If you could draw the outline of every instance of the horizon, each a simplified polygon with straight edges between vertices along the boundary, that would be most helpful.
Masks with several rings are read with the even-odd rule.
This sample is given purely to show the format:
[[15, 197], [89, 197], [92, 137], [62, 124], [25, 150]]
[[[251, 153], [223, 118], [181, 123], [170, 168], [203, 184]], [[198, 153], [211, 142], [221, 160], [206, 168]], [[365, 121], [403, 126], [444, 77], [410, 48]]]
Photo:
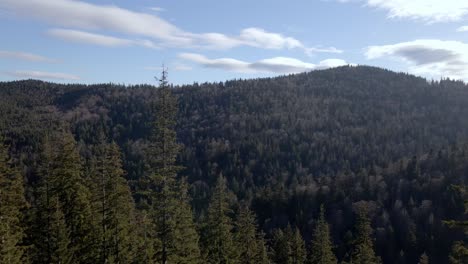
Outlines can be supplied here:
[[[409, 72], [397, 71], [381, 67], [369, 65], [345, 65], [323, 69], [319, 69], [302, 72], [285, 74], [272, 76], [237, 78], [215, 81], [204, 81], [178, 84], [171, 82], [169, 77], [169, 84], [175, 88], [182, 88], [185, 86], [190, 86], [195, 85], [224, 83], [235, 81], [249, 81], [282, 78], [304, 74], [311, 74], [320, 71], [326, 71], [340, 68], [365, 67], [380, 70], [388, 71], [393, 74], [402, 74], [411, 76], [415, 78], [420, 78], [429, 83], [433, 82], [436, 83], [443, 81], [461, 82], [468, 86], [468, 82], [460, 79], [454, 79], [447, 77], [442, 77], [439, 79], [432, 79], [410, 73]], [[154, 80], [154, 77], [158, 77], [157, 75], [153, 77], [154, 83], [131, 83], [103, 82], [87, 83], [81, 82], [62, 82], [59, 80], [51, 80], [28, 78], [9, 80], [0, 80], [0, 83], [22, 82], [31, 81], [36, 81], [60, 85], [82, 85], [86, 86], [107, 85], [114, 85], [126, 87], [139, 86], [152, 86], [157, 88], [158, 86], [157, 80]]]
[[468, 4], [455, 0], [441, 2], [437, 0], [403, 2], [399, 0], [330, 0], [310, 1], [298, 0], [287, 5], [282, 3], [259, 1], [253, 2], [239, 1], [220, 4], [211, 0], [183, 3], [171, 1], [75, 0], [0, 0], [0, 18], [3, 22], [0, 28], [7, 39], [0, 45], [0, 81], [34, 79], [62, 83], [122, 83], [128, 85], [154, 83], [153, 76], [158, 75], [162, 64], [167, 66], [171, 74], [171, 82], [176, 85], [281, 76], [291, 74], [348, 65], [367, 65], [420, 76], [428, 80], [450, 79], [468, 81]]

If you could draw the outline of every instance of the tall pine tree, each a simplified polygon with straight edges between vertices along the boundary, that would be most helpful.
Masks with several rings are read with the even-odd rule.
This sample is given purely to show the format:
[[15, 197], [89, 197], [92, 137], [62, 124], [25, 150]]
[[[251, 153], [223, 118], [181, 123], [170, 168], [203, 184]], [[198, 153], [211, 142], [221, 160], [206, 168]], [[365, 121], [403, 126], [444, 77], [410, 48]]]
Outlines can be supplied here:
[[286, 237], [288, 238], [289, 254], [289, 263], [294, 264], [302, 264], [305, 263], [307, 251], [306, 253], [305, 243], [298, 228], [296, 226], [293, 230], [289, 225], [286, 230]]
[[25, 250], [22, 244], [24, 236], [23, 215], [22, 211], [26, 208], [26, 203], [24, 195], [23, 179], [21, 175], [14, 167], [11, 163], [6, 147], [4, 145], [3, 140], [0, 135], [0, 263], [10, 264], [23, 263], [27, 260], [24, 257]]
[[208, 210], [206, 223], [204, 227], [203, 242], [203, 248], [207, 263], [214, 264], [226, 264], [237, 263], [238, 253], [234, 241], [232, 233], [233, 227], [232, 221], [229, 215], [230, 211], [228, 199], [228, 192], [226, 184], [226, 180], [221, 174], [218, 179], [211, 198]]
[[336, 264], [337, 260], [332, 250], [333, 246], [332, 242], [330, 237], [329, 226], [325, 219], [325, 210], [323, 204], [320, 209], [320, 215], [316, 226], [314, 230], [311, 246], [307, 263], [314, 264]]
[[102, 263], [131, 263], [135, 258], [137, 242], [135, 228], [136, 224], [134, 204], [122, 167], [121, 154], [118, 146], [114, 143], [109, 144], [102, 142], [97, 148], [97, 161], [96, 168], [92, 178], [93, 186], [92, 190], [94, 203], [93, 203], [95, 218], [97, 218], [99, 234], [99, 258]]
[[81, 160], [73, 136], [69, 133], [60, 133], [51, 141], [46, 140], [40, 173], [40, 184], [36, 192], [38, 198], [34, 208], [35, 214], [33, 234], [35, 243], [36, 253], [35, 259], [45, 259], [49, 262], [54, 259], [59, 259], [63, 262], [68, 259], [70, 263], [87, 263], [98, 262], [98, 248], [95, 243], [97, 228], [94, 224], [90, 199], [90, 192], [84, 181], [82, 174]]
[[241, 206], [235, 223], [235, 232], [234, 236], [237, 246], [239, 254], [239, 259], [240, 263], [251, 264], [257, 263], [258, 250], [256, 228], [256, 221], [254, 213], [246, 206]]
[[358, 216], [356, 230], [356, 237], [354, 243], [354, 250], [353, 248], [351, 263], [362, 264], [374, 264], [381, 263], [380, 258], [376, 256], [373, 248], [372, 233], [372, 229], [370, 220], [367, 214], [367, 210], [363, 208], [358, 210]]
[[[158, 101], [155, 107], [155, 119], [153, 123], [153, 131], [149, 148], [147, 152], [149, 169], [148, 176], [143, 179], [143, 185], [146, 189], [146, 197], [150, 210], [150, 215], [153, 220], [154, 233], [152, 232], [155, 260], [159, 263], [193, 263], [198, 257], [197, 248], [198, 238], [195, 234], [195, 227], [187, 193], [187, 187], [177, 179], [177, 173], [180, 169], [175, 163], [180, 146], [176, 141], [176, 134], [175, 130], [177, 109], [177, 101], [171, 90], [167, 80], [167, 70], [163, 69], [158, 91]], [[187, 250], [194, 255], [189, 256]]]

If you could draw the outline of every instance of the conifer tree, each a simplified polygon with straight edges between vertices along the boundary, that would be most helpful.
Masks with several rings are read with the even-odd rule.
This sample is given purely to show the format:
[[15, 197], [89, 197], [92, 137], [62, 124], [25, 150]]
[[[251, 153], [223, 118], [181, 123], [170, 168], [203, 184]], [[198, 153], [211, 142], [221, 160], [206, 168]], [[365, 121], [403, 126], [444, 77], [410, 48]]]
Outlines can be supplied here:
[[418, 264], [429, 264], [429, 259], [426, 253], [424, 252], [420, 257]]
[[270, 264], [270, 260], [268, 254], [267, 246], [266, 245], [265, 236], [263, 232], [258, 232], [257, 235], [257, 250], [254, 263], [261, 264]]
[[94, 203], [94, 208], [99, 228], [99, 258], [102, 263], [131, 263], [135, 257], [136, 245], [135, 219], [134, 204], [122, 167], [119, 147], [115, 143], [107, 144], [103, 142], [98, 148], [97, 169], [92, 180], [94, 183], [92, 190]]
[[179, 198], [175, 218], [175, 222], [174, 247], [174, 253], [172, 258], [170, 258], [170, 263], [187, 264], [194, 264], [201, 263], [201, 255], [199, 245], [199, 238], [193, 218], [192, 210], [190, 204], [190, 200], [188, 192], [188, 184], [185, 179], [179, 180], [178, 188]]
[[158, 263], [196, 263], [199, 257], [198, 240], [188, 197], [186, 184], [177, 179], [177, 173], [180, 169], [175, 163], [180, 147], [177, 143], [175, 130], [177, 107], [177, 100], [173, 95], [167, 80], [167, 70], [164, 69], [159, 83], [158, 96], [158, 101], [155, 107], [155, 116], [150, 146], [147, 152], [149, 169], [150, 173], [143, 181], [147, 193], [146, 198], [150, 208], [150, 214], [153, 220], [154, 231], [152, 235], [153, 240], [155, 259]]
[[51, 210], [50, 215], [48, 221], [49, 226], [47, 232], [50, 233], [46, 235], [49, 237], [48, 246], [47, 250], [49, 251], [47, 256], [48, 261], [42, 263], [73, 263], [73, 257], [72, 252], [73, 251], [69, 250], [70, 244], [69, 232], [66, 226], [65, 221], [64, 215], [61, 207], [60, 202], [56, 195], [51, 202], [52, 206], [48, 209]]
[[25, 251], [22, 243], [24, 235], [23, 218], [22, 210], [26, 208], [26, 203], [24, 195], [23, 179], [21, 175], [11, 164], [8, 154], [7, 149], [3, 144], [3, 140], [0, 136], [0, 263], [10, 264], [23, 263], [25, 261], [24, 255]]
[[462, 241], [457, 241], [453, 244], [452, 249], [449, 258], [449, 263], [452, 264], [457, 264], [468, 263], [468, 245], [467, 245]]
[[33, 263], [72, 263], [73, 252], [69, 249], [70, 243], [69, 231], [65, 222], [65, 217], [57, 193], [53, 191], [53, 187], [51, 181], [54, 158], [54, 154], [52, 148], [52, 144], [47, 136], [43, 145], [43, 149], [41, 155], [41, 164], [38, 173], [40, 177], [39, 184], [35, 191], [35, 197], [32, 210], [32, 223], [29, 232], [33, 242], [31, 257]]
[[232, 236], [232, 231], [233, 227], [231, 218], [228, 215], [230, 212], [227, 196], [227, 191], [226, 181], [224, 177], [220, 175], [213, 192], [210, 202], [208, 210], [204, 233], [203, 242], [204, 255], [206, 256], [206, 262], [213, 264], [226, 264], [237, 263], [238, 256]]
[[285, 234], [281, 229], [277, 229], [273, 231], [273, 235], [271, 247], [272, 248], [271, 257], [272, 262], [276, 264], [290, 264], [290, 250], [287, 236]]
[[239, 254], [239, 259], [240, 263], [250, 264], [257, 263], [256, 260], [258, 254], [258, 250], [256, 228], [256, 221], [254, 213], [246, 206], [241, 206], [235, 223], [235, 234], [234, 236], [237, 247]]
[[45, 259], [49, 262], [54, 259], [69, 259], [69, 263], [89, 263], [98, 261], [97, 245], [95, 245], [97, 229], [93, 222], [89, 191], [81, 174], [81, 160], [73, 136], [68, 133], [61, 133], [55, 137], [53, 141], [46, 143], [45, 152], [40, 172], [41, 182], [37, 192], [38, 199], [34, 209], [35, 213], [35, 236], [34, 243], [38, 253], [38, 259]]
[[325, 212], [323, 204], [320, 209], [320, 215], [316, 226], [314, 230], [312, 243], [311, 244], [310, 253], [307, 262], [311, 264], [336, 264], [337, 260], [334, 254], [332, 249], [333, 245], [330, 238], [329, 226], [325, 219]]
[[373, 251], [372, 231], [370, 220], [365, 209], [360, 209], [358, 212], [358, 216], [356, 230], [357, 235], [354, 242], [354, 248], [352, 254], [352, 263], [363, 264], [372, 264], [381, 263], [380, 258], [376, 256], [374, 250]]
[[306, 250], [304, 241], [298, 228], [296, 226], [293, 230], [289, 225], [286, 230], [286, 235], [288, 239], [289, 253], [289, 259], [290, 259], [289, 263], [294, 264], [301, 264], [305, 262], [306, 258]]

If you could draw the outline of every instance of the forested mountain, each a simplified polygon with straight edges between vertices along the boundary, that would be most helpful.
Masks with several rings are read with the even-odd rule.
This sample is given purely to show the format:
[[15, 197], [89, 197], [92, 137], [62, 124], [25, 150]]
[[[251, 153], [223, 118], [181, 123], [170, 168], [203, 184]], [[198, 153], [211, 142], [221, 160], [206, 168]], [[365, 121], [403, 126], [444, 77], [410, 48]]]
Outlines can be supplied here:
[[[453, 80], [430, 81], [410, 75], [367, 66], [346, 67], [272, 78], [241, 80], [170, 87], [164, 82], [162, 90], [150, 85], [126, 86], [114, 84], [85, 85], [52, 83], [30, 80], [0, 83], [0, 127], [6, 148], [0, 161], [1, 183], [19, 189], [24, 181], [24, 201], [18, 201], [11, 223], [22, 222], [23, 239], [14, 234], [10, 240], [19, 245], [10, 258], [27, 258], [34, 263], [97, 263], [104, 259], [116, 263], [237, 263], [425, 263], [466, 263], [467, 236], [462, 229], [445, 224], [445, 220], [466, 221], [464, 202], [467, 193], [460, 191], [468, 178], [468, 85]], [[36, 248], [45, 235], [51, 241], [46, 248]], [[0, 211], [14, 212], [1, 203]], [[76, 255], [67, 254], [71, 244]]]

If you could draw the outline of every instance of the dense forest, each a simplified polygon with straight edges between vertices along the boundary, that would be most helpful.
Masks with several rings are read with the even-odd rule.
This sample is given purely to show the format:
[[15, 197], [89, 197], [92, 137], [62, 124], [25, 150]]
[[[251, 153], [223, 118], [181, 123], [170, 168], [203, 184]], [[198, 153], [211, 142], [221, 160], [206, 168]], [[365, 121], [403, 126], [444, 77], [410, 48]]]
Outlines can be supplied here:
[[111, 83], [94, 85], [60, 84], [29, 80], [0, 83], [0, 263], [272, 263], [281, 264], [320, 263], [468, 263], [467, 211], [468, 147], [468, 84], [451, 80], [430, 81], [410, 75], [367, 66], [346, 66], [332, 69], [278, 77], [176, 86], [170, 85], [165, 71], [158, 85], [125, 86]]

